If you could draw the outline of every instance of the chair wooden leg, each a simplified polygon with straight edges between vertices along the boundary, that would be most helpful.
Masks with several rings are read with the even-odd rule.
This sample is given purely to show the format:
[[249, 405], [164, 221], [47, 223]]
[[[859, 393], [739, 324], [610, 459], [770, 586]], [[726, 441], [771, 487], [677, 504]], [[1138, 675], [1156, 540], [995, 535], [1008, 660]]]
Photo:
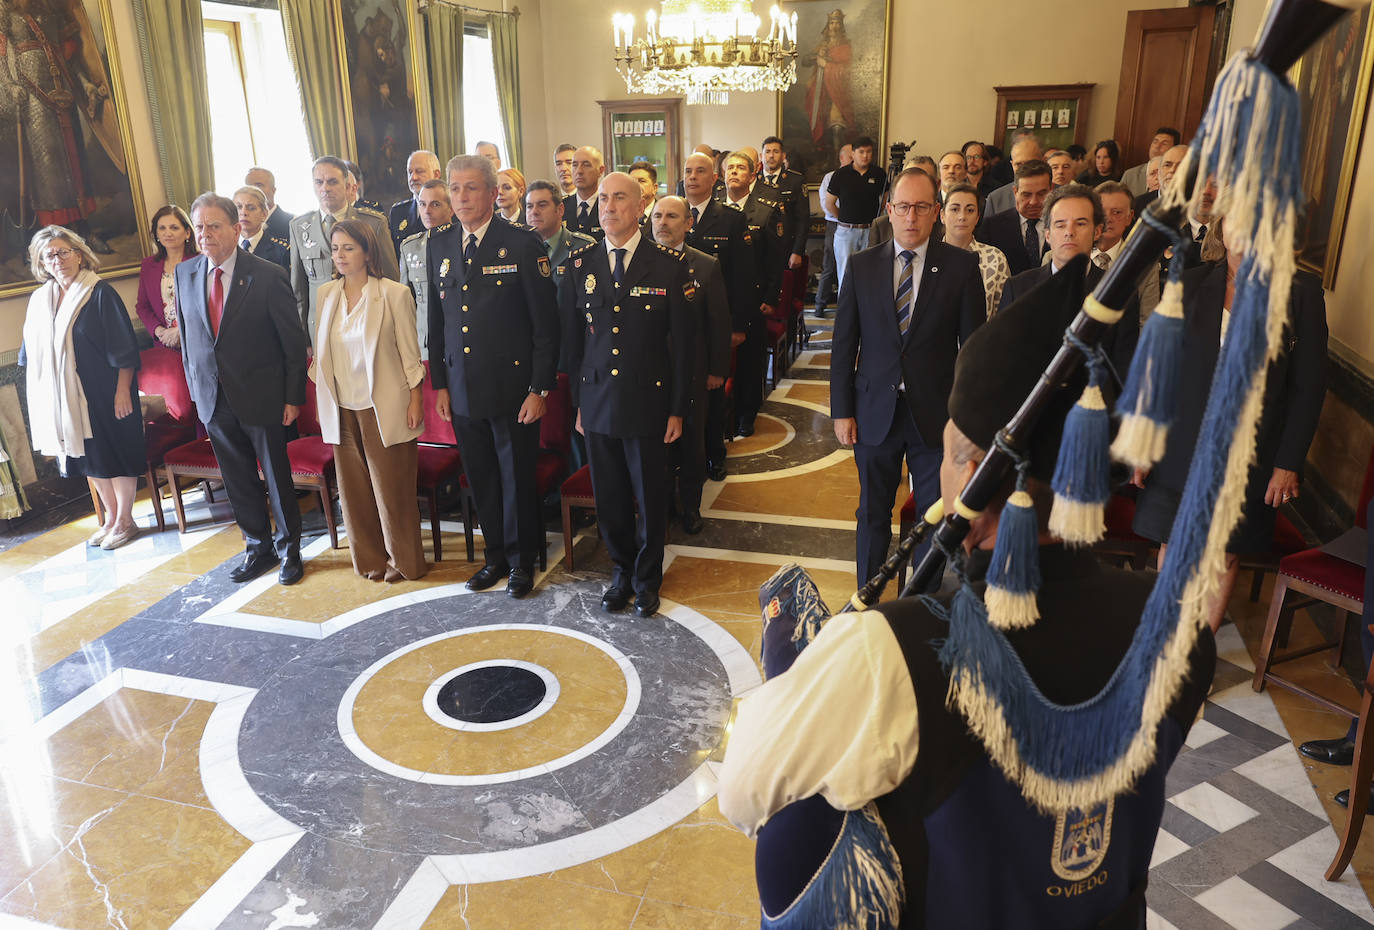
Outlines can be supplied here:
[[170, 466], [166, 466], [164, 469], [172, 494], [179, 532], [184, 534], [186, 530], [186, 517], [179, 483], [175, 474]]
[[1369, 727], [1371, 707], [1374, 702], [1374, 683], [1368, 675], [1360, 712], [1348, 807], [1348, 819], [1336, 855], [1327, 871], [1325, 876], [1328, 881], [1334, 881], [1343, 873], [1353, 857], [1367, 812], [1371, 779], [1374, 775], [1374, 736]]
[[428, 504], [430, 511], [430, 517], [434, 556], [435, 563], [442, 561], [442, 550], [440, 517], [438, 509], [438, 501], [437, 488], [431, 488], [428, 492]]
[[564, 559], [569, 572], [573, 571], [574, 567], [573, 549], [574, 545], [574, 537], [571, 506], [564, 497], [561, 503], [562, 526], [565, 546], [565, 552]]
[[1250, 602], [1257, 603], [1262, 592], [1262, 588], [1265, 572], [1263, 569], [1257, 568], [1253, 571], [1253, 576], [1250, 593]]
[[323, 485], [319, 490], [322, 507], [331, 542], [331, 548], [335, 549], [339, 548], [337, 525], [332, 506], [330, 485], [326, 477]]
[[[1273, 656], [1279, 626], [1284, 614], [1283, 606], [1288, 585], [1284, 575], [1280, 573], [1277, 577], [1260, 649], [1252, 686], [1255, 691], [1262, 691], [1264, 687], [1264, 678]], [[1286, 619], [1291, 624], [1291, 614]]]
[[148, 484], [150, 499], [153, 505], [155, 519], [159, 533], [164, 532], [166, 528], [160, 489], [157, 478], [157, 471], [154, 466], [149, 465], [145, 476]]
[[94, 512], [100, 524], [103, 525], [105, 518], [105, 509], [103, 503], [100, 498], [95, 485], [93, 481], [88, 478], [88, 488], [92, 501]]

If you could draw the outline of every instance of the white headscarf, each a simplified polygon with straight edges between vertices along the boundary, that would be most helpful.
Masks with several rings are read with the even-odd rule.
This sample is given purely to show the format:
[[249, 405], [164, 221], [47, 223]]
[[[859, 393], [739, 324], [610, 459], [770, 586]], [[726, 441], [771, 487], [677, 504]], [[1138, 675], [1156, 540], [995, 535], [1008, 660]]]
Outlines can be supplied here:
[[23, 330], [26, 364], [26, 382], [33, 448], [43, 454], [56, 456], [61, 473], [66, 474], [66, 459], [84, 457], [84, 440], [92, 437], [87, 401], [77, 372], [72, 333], [73, 325], [100, 279], [94, 271], [83, 268], [63, 294], [56, 280], [51, 280], [31, 294]]

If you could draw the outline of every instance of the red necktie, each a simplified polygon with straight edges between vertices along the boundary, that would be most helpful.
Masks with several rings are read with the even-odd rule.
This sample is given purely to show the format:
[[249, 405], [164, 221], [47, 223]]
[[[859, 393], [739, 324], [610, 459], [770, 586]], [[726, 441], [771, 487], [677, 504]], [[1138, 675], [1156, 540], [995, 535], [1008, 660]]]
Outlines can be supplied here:
[[222, 283], [222, 269], [216, 267], [213, 272], [213, 277], [210, 290], [208, 310], [210, 323], [213, 335], [217, 338], [223, 311], [224, 295]]

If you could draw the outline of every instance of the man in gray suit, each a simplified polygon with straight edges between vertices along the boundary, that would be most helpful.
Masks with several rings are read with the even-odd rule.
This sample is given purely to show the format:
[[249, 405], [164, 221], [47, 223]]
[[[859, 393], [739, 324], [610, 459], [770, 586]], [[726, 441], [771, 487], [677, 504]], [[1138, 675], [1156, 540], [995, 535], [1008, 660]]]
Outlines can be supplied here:
[[335, 222], [344, 219], [358, 219], [372, 228], [380, 247], [377, 253], [383, 276], [399, 281], [399, 270], [394, 249], [387, 247], [391, 242], [387, 218], [377, 211], [354, 205], [350, 190], [351, 175], [344, 161], [334, 156], [322, 156], [315, 161], [312, 168], [313, 185], [320, 209], [296, 216], [290, 223], [291, 274], [290, 281], [308, 341], [313, 343], [317, 320], [317, 292], [320, 285], [332, 279], [334, 269], [331, 255], [329, 235]]
[[416, 198], [419, 220], [424, 229], [404, 239], [400, 244], [400, 282], [410, 287], [416, 303], [417, 333], [421, 348], [427, 347], [428, 323], [429, 280], [427, 261], [429, 231], [451, 222], [453, 214], [446, 182], [437, 178], [424, 182]]
[[[1025, 134], [1012, 145], [1010, 158], [1013, 174], [1022, 165], [1033, 160], [1042, 160], [1042, 148], [1038, 139], [1032, 134]], [[1014, 208], [1016, 204], [1015, 191], [1015, 180], [994, 190], [988, 195], [986, 203], [986, 218]]]
[[692, 303], [698, 312], [693, 374], [691, 409], [684, 421], [683, 434], [673, 445], [673, 460], [677, 467], [677, 502], [681, 523], [685, 532], [695, 535], [703, 529], [700, 506], [706, 471], [705, 429], [707, 416], [708, 392], [722, 386], [730, 370], [732, 324], [724, 279], [717, 259], [684, 243], [692, 222], [686, 199], [667, 195], [656, 202], [651, 217], [654, 237], [659, 244], [684, 253], [694, 292]]
[[[288, 457], [286, 432], [306, 399], [306, 339], [284, 269], [237, 247], [237, 211], [232, 200], [207, 192], [194, 200], [190, 217], [201, 255], [177, 265], [175, 279], [182, 355], [190, 393], [210, 437], [233, 512], [246, 542], [245, 560], [229, 574], [233, 582], [246, 582], [279, 565], [280, 584], [294, 584], [304, 575], [299, 551], [301, 524]], [[277, 530], [273, 534], [258, 472], [261, 462]]]

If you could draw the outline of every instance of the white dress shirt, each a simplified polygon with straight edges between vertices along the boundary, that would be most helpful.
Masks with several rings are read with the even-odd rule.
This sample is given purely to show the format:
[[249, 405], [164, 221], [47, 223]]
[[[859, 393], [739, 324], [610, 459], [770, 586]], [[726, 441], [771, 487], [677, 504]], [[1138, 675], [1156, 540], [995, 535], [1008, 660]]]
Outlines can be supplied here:
[[365, 410], [373, 407], [367, 368], [368, 348], [366, 344], [367, 294], [365, 287], [353, 308], [349, 308], [346, 292], [341, 284], [337, 293], [339, 303], [329, 335], [332, 363], [334, 396], [340, 408], [352, 410]]
[[[251, 252], [255, 250], [262, 237], [265, 235], [266, 229], [264, 222], [259, 228], [257, 232], [252, 236], [247, 238], [248, 245], [245, 250]], [[243, 238], [240, 238], [240, 246], [242, 247]]]
[[237, 251], [237, 246], [223, 264], [217, 266], [207, 257], [208, 266], [206, 280], [206, 305], [208, 310], [211, 290], [214, 279], [214, 271], [217, 267], [223, 272], [221, 280], [224, 301], [221, 310], [227, 308], [229, 295], [236, 263]]
[[492, 219], [490, 215], [484, 223], [480, 226], [473, 230], [469, 230], [465, 227], [462, 227], [462, 249], [466, 251], [469, 235], [475, 235], [476, 239], [476, 247], [479, 248], [490, 226]]
[[625, 250], [623, 265], [624, 270], [627, 274], [636, 250], [643, 238], [641, 233], [637, 227], [632, 236], [621, 246], [615, 246], [608, 235], [603, 241], [610, 267], [614, 272], [615, 260], [614, 250], [620, 248]]

